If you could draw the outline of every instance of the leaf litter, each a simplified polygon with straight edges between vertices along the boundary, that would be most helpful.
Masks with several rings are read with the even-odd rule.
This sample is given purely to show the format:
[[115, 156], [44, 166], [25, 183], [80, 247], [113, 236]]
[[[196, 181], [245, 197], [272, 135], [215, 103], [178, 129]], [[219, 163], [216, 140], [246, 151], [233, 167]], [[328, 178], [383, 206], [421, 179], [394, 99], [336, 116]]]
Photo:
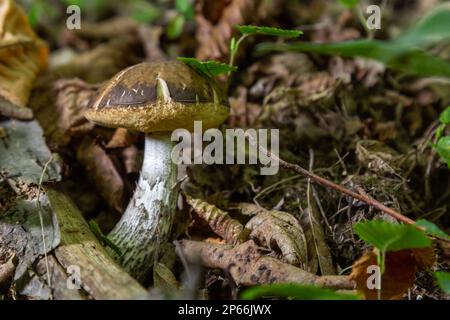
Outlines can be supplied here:
[[[413, 219], [427, 219], [448, 232], [449, 172], [430, 145], [436, 119], [450, 101], [448, 81], [404, 75], [372, 60], [297, 52], [271, 53], [261, 57], [251, 55], [255, 42], [249, 41], [237, 57], [239, 68], [229, 87], [231, 114], [227, 127], [280, 128], [280, 158], [309, 168], [313, 156], [314, 173], [375, 199]], [[113, 130], [93, 126], [82, 117], [82, 112], [96, 94], [98, 85], [125, 67], [145, 60], [195, 56], [204, 60], [214, 59], [224, 62], [228, 56], [230, 39], [238, 34], [235, 25], [263, 25], [300, 30], [308, 22], [300, 41], [338, 42], [362, 38], [366, 33], [349, 11], [341, 10], [333, 15], [325, 2], [300, 3], [283, 6], [260, 1], [233, 1], [200, 2], [195, 7], [196, 28], [186, 29], [179, 42], [167, 40], [162, 27], [144, 25], [129, 19], [116, 18], [87, 24], [82, 30], [71, 33], [63, 31], [60, 38], [48, 39], [52, 45], [69, 51], [51, 53], [49, 69], [38, 76], [29, 94], [25, 89], [22, 99], [35, 115], [50, 150], [60, 155], [61, 184], [87, 219], [96, 219], [103, 232], [111, 229], [125, 207], [139, 174], [143, 147], [141, 134], [119, 129]], [[261, 176], [253, 165], [187, 166], [181, 188], [187, 199], [180, 200], [173, 240], [178, 240], [183, 253], [166, 262], [163, 257], [154, 270], [154, 285], [167, 291], [180, 289], [182, 275], [187, 269], [182, 260], [206, 267], [205, 278], [195, 283], [192, 297], [218, 295], [217, 282], [230, 289], [228, 297], [235, 297], [241, 287], [290, 281], [347, 290], [360, 289], [368, 278], [364, 268], [376, 262], [376, 252], [353, 232], [353, 224], [364, 221], [378, 219], [393, 222], [390, 216], [362, 202], [320, 186], [288, 170], [281, 169], [276, 176]], [[410, 298], [425, 297], [443, 299], [428, 271], [436, 268], [435, 257], [443, 271], [450, 267], [447, 243], [436, 241], [436, 249], [407, 249], [386, 253], [386, 271], [382, 277], [383, 298], [407, 298], [404, 292], [411, 288]], [[28, 199], [17, 198], [18, 189], [29, 198], [37, 189], [24, 184], [11, 186], [3, 180], [0, 184], [2, 216]], [[2, 165], [1, 179], [12, 179], [18, 174], [35, 182], [37, 176], [33, 164], [14, 169], [12, 161], [6, 161], [9, 167]], [[9, 124], [1, 123], [0, 140], [11, 139]], [[395, 24], [395, 9], [390, 7], [386, 19]], [[41, 169], [48, 158], [39, 157], [37, 168]], [[366, 298], [376, 298], [376, 291], [365, 292]], [[48, 171], [53, 178], [57, 171], [53, 163]], [[442, 48], [441, 58], [448, 58], [448, 49]], [[378, 37], [390, 38], [389, 30]], [[27, 261], [31, 263], [37, 256], [33, 253]], [[29, 239], [31, 232], [17, 237]], [[281, 15], [287, 18], [282, 24], [278, 19]], [[21, 258], [23, 246], [15, 253]], [[24, 269], [19, 262], [14, 271]], [[198, 47], [191, 45], [195, 37]]]

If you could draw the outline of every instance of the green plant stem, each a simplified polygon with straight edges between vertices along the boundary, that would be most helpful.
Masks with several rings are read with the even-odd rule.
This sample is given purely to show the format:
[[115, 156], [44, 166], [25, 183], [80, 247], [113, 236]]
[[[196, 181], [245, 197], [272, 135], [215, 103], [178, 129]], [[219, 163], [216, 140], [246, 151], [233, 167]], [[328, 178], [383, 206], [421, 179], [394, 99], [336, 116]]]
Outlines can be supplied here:
[[368, 39], [373, 39], [373, 34], [372, 30], [368, 28], [366, 19], [360, 5], [359, 4], [356, 8], [356, 12], [361, 23], [367, 35]]
[[[235, 66], [234, 65], [235, 56], [239, 48], [239, 46], [242, 42], [243, 40], [247, 38], [248, 35], [246, 34], [242, 35], [241, 36], [237, 41], [234, 50], [233, 49], [230, 53], [230, 57], [229, 66], [231, 67]], [[229, 72], [229, 76], [231, 73], [232, 72]]]

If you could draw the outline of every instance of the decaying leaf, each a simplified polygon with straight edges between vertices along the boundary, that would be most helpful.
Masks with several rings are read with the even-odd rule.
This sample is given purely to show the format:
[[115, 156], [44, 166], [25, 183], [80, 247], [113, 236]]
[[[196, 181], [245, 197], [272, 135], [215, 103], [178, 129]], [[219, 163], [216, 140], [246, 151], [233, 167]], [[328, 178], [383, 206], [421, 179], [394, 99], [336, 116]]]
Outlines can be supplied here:
[[165, 292], [171, 293], [176, 292], [179, 288], [179, 284], [171, 270], [164, 264], [159, 262], [155, 264], [153, 271], [153, 275], [154, 287], [162, 289]]
[[105, 147], [108, 149], [119, 148], [123, 148], [128, 147], [132, 145], [137, 142], [138, 134], [130, 131], [124, 128], [117, 128], [114, 133], [114, 134], [108, 143]]
[[[222, 0], [218, 1], [198, 1], [196, 6], [197, 38], [199, 45], [196, 56], [201, 60], [214, 59], [222, 60], [229, 53], [229, 45], [232, 35], [236, 33], [235, 25], [240, 24], [256, 24], [270, 12], [271, 15], [275, 13], [277, 7], [275, 3], [279, 1], [268, 2], [257, 0], [237, 0], [227, 1]], [[269, 5], [270, 10], [266, 9]]]
[[9, 286], [12, 279], [14, 275], [17, 263], [17, 258], [15, 254], [13, 253], [9, 253], [9, 256], [6, 261], [2, 261], [3, 255], [1, 251], [0, 252], [0, 293], [6, 291]]
[[[58, 222], [50, 206], [47, 195], [43, 190], [39, 191], [38, 185], [41, 178], [43, 182], [56, 181], [60, 179], [60, 173], [61, 169], [56, 161], [49, 162], [52, 156], [44, 140], [42, 130], [36, 121], [5, 120], [0, 122], [0, 126], [5, 129], [5, 138], [0, 140], [0, 178], [4, 184], [8, 184], [12, 192], [7, 195], [10, 203], [0, 211], [0, 249], [8, 249], [14, 252], [18, 260], [14, 273], [14, 281], [28, 277], [28, 268], [36, 261], [37, 257], [46, 253], [58, 246], [60, 242], [60, 232]], [[18, 284], [17, 288], [20, 293], [21, 288]]]
[[113, 162], [109, 155], [98, 145], [93, 142], [89, 139], [85, 139], [79, 148], [77, 154], [77, 158], [84, 166], [88, 176], [95, 185], [99, 192], [110, 207], [118, 212], [122, 212], [124, 204], [124, 183]]
[[179, 243], [188, 262], [197, 263], [199, 258], [203, 266], [210, 268], [219, 268], [225, 270], [230, 274], [237, 285], [243, 285], [247, 286], [259, 284], [280, 283], [292, 283], [307, 284], [334, 289], [353, 290], [355, 283], [346, 276], [317, 276], [289, 264], [284, 263], [277, 259], [262, 254], [259, 249], [252, 240], [246, 242], [237, 246], [223, 245], [197, 241], [184, 240]]
[[383, 174], [387, 173], [397, 175], [401, 174], [401, 169], [407, 159], [403, 156], [399, 155], [396, 151], [379, 141], [373, 140], [362, 140], [357, 142], [356, 149], [356, 153], [361, 164], [368, 168], [370, 170], [376, 173]]
[[213, 231], [224, 239], [228, 243], [234, 244], [242, 240], [243, 232], [244, 228], [242, 224], [238, 221], [230, 217], [228, 213], [210, 204], [199, 199], [195, 199], [191, 197], [187, 196], [186, 201], [191, 205], [194, 210], [200, 217], [206, 221]]
[[29, 25], [27, 16], [20, 6], [11, 0], [4, 0], [0, 2], [0, 115], [22, 119], [30, 119], [33, 117], [31, 110], [26, 108], [33, 83], [38, 73], [47, 67], [48, 49], [45, 43], [40, 39], [36, 35]]
[[318, 266], [322, 275], [331, 275], [336, 274], [332, 259], [331, 253], [327, 243], [325, 233], [321, 221], [322, 218], [317, 205], [313, 196], [313, 193], [310, 181], [308, 181], [307, 194], [307, 198], [308, 208], [304, 209], [304, 214], [302, 218], [305, 228], [305, 236], [308, 246], [308, 257], [311, 261], [309, 264], [310, 272], [316, 272]]
[[[415, 278], [415, 274], [418, 269], [429, 268], [435, 263], [436, 259], [433, 248], [429, 248], [413, 249], [408, 249], [396, 251], [387, 251], [385, 257], [385, 270], [381, 277], [381, 299], [400, 299], [414, 283]], [[353, 264], [353, 270], [349, 277], [356, 282], [357, 290], [364, 294], [365, 298], [369, 300], [375, 300], [378, 296], [378, 291], [368, 284], [373, 284], [374, 278], [374, 272], [368, 272], [368, 266], [377, 266], [377, 256], [375, 251], [371, 251], [366, 253]]]
[[295, 217], [286, 212], [271, 210], [267, 210], [259, 213], [250, 219], [246, 225], [247, 229], [251, 230], [250, 238], [264, 246], [269, 248], [280, 256], [281, 261], [297, 266], [299, 266], [303, 269], [308, 270], [307, 247], [306, 240], [301, 226]]

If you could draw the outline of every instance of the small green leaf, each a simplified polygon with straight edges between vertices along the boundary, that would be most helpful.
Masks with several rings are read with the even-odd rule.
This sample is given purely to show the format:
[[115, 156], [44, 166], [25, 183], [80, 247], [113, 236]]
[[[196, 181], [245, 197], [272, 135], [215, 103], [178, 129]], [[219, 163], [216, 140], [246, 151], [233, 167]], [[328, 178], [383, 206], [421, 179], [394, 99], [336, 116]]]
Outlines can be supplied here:
[[360, 1], [358, 0], [339, 0], [340, 3], [345, 6], [349, 9], [351, 9], [357, 5], [358, 5]]
[[450, 239], [450, 237], [442, 230], [436, 225], [433, 223], [429, 221], [424, 219], [419, 219], [421, 220], [416, 221], [416, 225], [423, 227], [427, 230], [425, 231], [427, 234], [437, 236], [443, 238]]
[[166, 33], [168, 39], [173, 40], [179, 38], [182, 33], [185, 22], [185, 18], [184, 16], [180, 14], [175, 14], [170, 20], [167, 26]]
[[136, 2], [130, 2], [130, 11], [129, 15], [135, 20], [142, 23], [150, 23], [154, 21], [162, 15], [161, 10], [155, 5], [149, 2], [140, 1]]
[[285, 298], [290, 298], [302, 300], [356, 300], [360, 299], [357, 295], [340, 293], [331, 290], [313, 286], [293, 284], [271, 284], [273, 285], [259, 286], [255, 286], [246, 290], [242, 293], [241, 298], [245, 300], [252, 300], [260, 298], [264, 296], [275, 296]]
[[302, 34], [302, 32], [298, 30], [289, 30], [270, 27], [263, 26], [243, 25], [236, 25], [236, 27], [242, 34], [247, 35], [256, 35], [254, 34], [266, 35], [291, 38], [298, 37]]
[[361, 222], [354, 225], [354, 231], [360, 238], [376, 247], [381, 251], [395, 251], [412, 248], [423, 248], [431, 246], [431, 240], [427, 237], [425, 233], [419, 230], [414, 225], [396, 224], [381, 220], [371, 220], [373, 221]]
[[450, 124], [450, 106], [448, 106], [441, 114], [439, 118], [441, 123], [446, 124]]
[[439, 125], [435, 132], [435, 141], [438, 141], [442, 136], [446, 127], [446, 125], [445, 124], [441, 124], [440, 127]]
[[309, 43], [299, 42], [287, 44], [268, 43], [257, 45], [256, 53], [264, 53], [268, 51], [288, 51], [311, 52], [332, 55], [340, 55], [348, 57], [353, 57], [358, 56], [377, 60], [383, 63], [390, 68], [412, 74], [423, 76], [433, 76], [446, 77], [450, 78], [450, 63], [446, 60], [422, 51], [432, 44], [441, 43], [450, 38], [450, 4], [444, 4], [437, 7], [426, 14], [424, 18], [398, 38], [390, 41], [374, 40], [365, 39], [330, 43]]
[[98, 225], [95, 220], [90, 220], [89, 223], [89, 227], [90, 229], [101, 243], [106, 246], [111, 248], [117, 255], [122, 256], [122, 253], [119, 247], [113, 243], [110, 239], [105, 236]]
[[194, 10], [192, 4], [189, 0], [176, 0], [175, 4], [175, 8], [178, 12], [182, 13], [187, 20], [192, 20], [194, 17]]
[[450, 169], [450, 136], [444, 136], [446, 137], [441, 137], [434, 146], [439, 155], [442, 159], [448, 166]]
[[397, 45], [401, 45], [407, 48], [417, 47], [424, 48], [437, 43], [450, 39], [450, 3], [443, 3], [426, 13], [424, 17], [402, 34], [395, 40]]
[[198, 71], [210, 77], [216, 77], [223, 74], [236, 71], [237, 67], [215, 61], [207, 61], [203, 62], [198, 60], [194, 58], [184, 57], [178, 57], [177, 60], [179, 60]]
[[435, 271], [435, 276], [440, 287], [442, 291], [446, 294], [450, 294], [450, 272], [441, 271], [437, 271], [436, 273]]

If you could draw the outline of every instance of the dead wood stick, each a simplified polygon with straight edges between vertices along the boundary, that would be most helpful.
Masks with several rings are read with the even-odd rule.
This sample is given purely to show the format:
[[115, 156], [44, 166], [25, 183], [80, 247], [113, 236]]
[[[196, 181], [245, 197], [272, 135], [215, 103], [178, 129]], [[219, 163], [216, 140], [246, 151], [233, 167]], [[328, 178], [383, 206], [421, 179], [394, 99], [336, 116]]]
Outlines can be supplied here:
[[283, 160], [269, 151], [257, 144], [254, 137], [248, 134], [246, 134], [250, 144], [268, 157], [274, 160], [279, 163], [279, 165], [287, 169], [294, 171], [299, 174], [303, 175], [320, 184], [333, 189], [339, 192], [347, 195], [353, 198], [357, 199], [386, 213], [400, 221], [401, 221], [407, 224], [415, 224], [415, 221], [407, 217], [393, 209], [388, 207], [384, 205], [378, 201], [365, 195], [355, 192], [343, 186], [344, 185], [337, 184], [327, 179], [317, 175], [309, 171], [298, 165], [287, 162]]
[[88, 225], [75, 205], [68, 196], [54, 188], [46, 187], [45, 190], [49, 198], [52, 208], [57, 216], [61, 231], [61, 243], [55, 250], [55, 256], [58, 262], [66, 269], [72, 266], [78, 266], [80, 271], [80, 278], [81, 286], [95, 299], [141, 299], [147, 295], [146, 290], [133, 278], [116, 264], [109, 255], [90, 230]]
[[280, 283], [295, 283], [309, 285], [314, 285], [327, 288], [336, 289], [352, 290], [355, 286], [354, 282], [346, 276], [317, 276], [301, 269], [280, 261], [274, 258], [261, 254], [255, 243], [251, 240], [234, 247], [229, 245], [216, 244], [198, 241], [182, 240], [179, 244], [187, 261], [191, 263], [198, 263], [199, 259], [202, 265], [209, 268], [219, 268], [227, 271], [232, 277], [236, 284], [248, 286], [261, 284]]

